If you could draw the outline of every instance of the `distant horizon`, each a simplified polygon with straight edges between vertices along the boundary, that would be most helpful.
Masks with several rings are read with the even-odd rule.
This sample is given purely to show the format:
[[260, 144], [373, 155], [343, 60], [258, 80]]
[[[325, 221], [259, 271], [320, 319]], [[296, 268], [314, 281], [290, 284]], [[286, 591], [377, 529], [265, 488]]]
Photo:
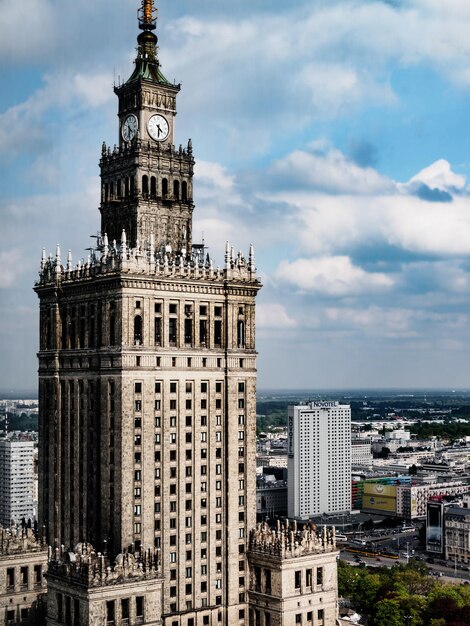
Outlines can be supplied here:
[[[316, 388], [257, 388], [257, 396], [264, 395], [279, 395], [283, 396], [296, 395], [314, 395], [331, 394], [343, 395], [354, 394], [358, 395], [365, 394], [387, 394], [391, 393], [399, 395], [401, 394], [412, 395], [430, 394], [433, 395], [459, 393], [470, 393], [470, 387], [466, 388], [438, 387], [434, 388], [412, 387], [370, 387]], [[16, 389], [4, 390], [0, 389], [0, 400], [19, 400], [34, 399], [38, 398], [37, 390], [27, 389]]]

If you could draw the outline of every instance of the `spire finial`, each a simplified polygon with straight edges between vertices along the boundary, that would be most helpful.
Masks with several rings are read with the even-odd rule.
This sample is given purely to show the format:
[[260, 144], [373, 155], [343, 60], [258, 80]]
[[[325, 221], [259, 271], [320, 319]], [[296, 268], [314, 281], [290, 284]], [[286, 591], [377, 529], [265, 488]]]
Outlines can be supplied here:
[[143, 0], [143, 9], [144, 19], [146, 24], [150, 24], [152, 22], [153, 16], [154, 11], [153, 0]]
[[147, 61], [151, 63], [157, 63], [157, 48], [158, 38], [152, 31], [156, 30], [157, 14], [157, 10], [154, 5], [154, 0], [142, 0], [142, 5], [138, 12], [139, 29], [143, 31], [138, 38], [138, 50], [139, 52], [138, 59], [142, 61]]

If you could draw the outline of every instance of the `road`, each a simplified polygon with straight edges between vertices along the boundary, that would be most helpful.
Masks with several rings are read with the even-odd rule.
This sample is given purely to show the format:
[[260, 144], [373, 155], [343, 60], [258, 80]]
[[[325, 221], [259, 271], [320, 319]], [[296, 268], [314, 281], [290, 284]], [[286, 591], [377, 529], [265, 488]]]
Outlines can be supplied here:
[[[353, 565], [359, 565], [355, 558], [359, 557], [363, 561], [366, 566], [373, 567], [391, 567], [396, 564], [407, 565], [408, 559], [402, 556], [397, 560], [381, 556], [376, 558], [359, 555], [349, 552], [345, 549], [341, 549], [340, 554], [341, 559]], [[449, 581], [455, 582], [456, 580], [463, 581], [463, 580], [470, 581], [470, 574], [468, 569], [462, 570], [458, 568], [455, 572], [455, 567], [448, 565], [443, 565], [439, 563], [430, 564], [423, 560], [422, 562], [427, 566], [431, 574]]]

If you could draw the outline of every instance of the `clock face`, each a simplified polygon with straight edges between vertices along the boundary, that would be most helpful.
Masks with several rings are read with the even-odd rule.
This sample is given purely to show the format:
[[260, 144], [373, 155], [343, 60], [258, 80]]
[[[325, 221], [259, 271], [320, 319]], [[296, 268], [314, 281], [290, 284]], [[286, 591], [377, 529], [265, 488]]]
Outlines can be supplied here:
[[158, 114], [151, 117], [148, 122], [148, 130], [149, 134], [154, 140], [159, 141], [164, 141], [168, 137], [169, 133], [169, 124], [165, 117]]
[[132, 141], [137, 134], [138, 126], [138, 121], [136, 116], [132, 114], [132, 115], [127, 116], [122, 126], [122, 136], [125, 141]]

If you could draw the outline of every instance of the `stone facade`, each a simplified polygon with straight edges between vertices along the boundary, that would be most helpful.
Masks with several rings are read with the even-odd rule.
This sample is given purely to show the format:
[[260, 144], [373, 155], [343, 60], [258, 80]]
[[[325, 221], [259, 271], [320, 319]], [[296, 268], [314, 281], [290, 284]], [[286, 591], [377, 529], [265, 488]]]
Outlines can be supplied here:
[[444, 508], [444, 540], [445, 558], [465, 565], [470, 566], [470, 508], [448, 506]]
[[162, 624], [162, 580], [157, 557], [152, 551], [118, 555], [115, 564], [111, 565], [106, 556], [96, 552], [90, 544], [78, 544], [73, 551], [67, 552], [63, 548], [50, 551], [49, 569], [47, 575], [48, 586], [47, 603], [47, 626], [81, 626], [86, 623], [92, 626], [124, 626], [133, 625], [156, 626]]
[[294, 523], [278, 524], [277, 529], [273, 530], [265, 523], [260, 524], [250, 534], [249, 554], [250, 572], [249, 603], [249, 626], [293, 626], [299, 624], [306, 626], [335, 626], [338, 612], [337, 601], [337, 560], [340, 552], [336, 549], [335, 529], [318, 531], [314, 525], [299, 527]]
[[[256, 274], [253, 247], [245, 257], [227, 243], [223, 268], [217, 267], [201, 245], [192, 246], [192, 145], [177, 150], [173, 144], [174, 99], [179, 88], [164, 80], [156, 55], [153, 18], [149, 23], [143, 16], [155, 13], [144, 0], [136, 70], [129, 81], [115, 90], [119, 98], [120, 146], [112, 151], [104, 147], [101, 161], [103, 230], [87, 261], [73, 265], [71, 253], [63, 262], [59, 247], [54, 258], [43, 255], [36, 291], [40, 299], [40, 335], [39, 370], [40, 425], [39, 460], [40, 522], [46, 524], [49, 544], [69, 548], [88, 542], [111, 560], [119, 554], [150, 547], [160, 551], [163, 581], [161, 618], [166, 626], [230, 625], [244, 623], [246, 610], [247, 544], [248, 532], [256, 523], [255, 481], [256, 391], [255, 297], [261, 286]], [[168, 135], [159, 143], [150, 135], [149, 122], [156, 115], [168, 123]], [[77, 597], [72, 588], [76, 581], [61, 582], [50, 575], [48, 585], [67, 585], [70, 602], [85, 592], [77, 587]], [[133, 123], [138, 128], [134, 136], [128, 134]]]
[[0, 624], [19, 626], [21, 624], [28, 624], [35, 625], [41, 623], [42, 598], [46, 591], [44, 575], [47, 569], [48, 553], [45, 543], [37, 539], [31, 529], [16, 528], [10, 529], [0, 529]]

